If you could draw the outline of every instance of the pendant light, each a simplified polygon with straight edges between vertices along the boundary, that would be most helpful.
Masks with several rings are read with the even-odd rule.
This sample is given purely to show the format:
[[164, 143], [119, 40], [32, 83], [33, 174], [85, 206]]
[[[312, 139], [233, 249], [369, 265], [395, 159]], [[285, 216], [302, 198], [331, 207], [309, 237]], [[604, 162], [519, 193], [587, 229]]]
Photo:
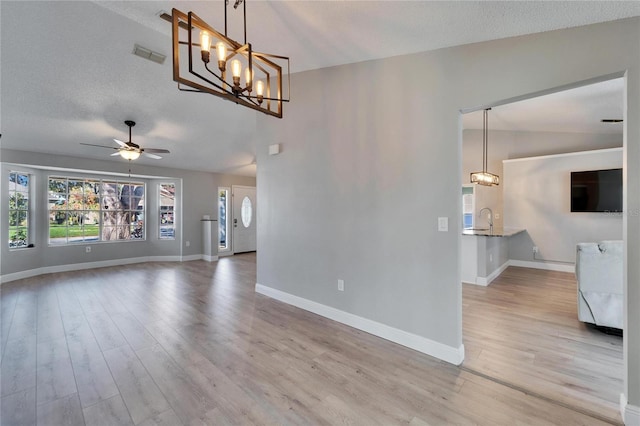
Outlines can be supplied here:
[[483, 111], [483, 156], [482, 172], [475, 172], [471, 173], [470, 178], [471, 183], [487, 186], [499, 185], [499, 176], [491, 173], [487, 171], [488, 165], [488, 112], [492, 108], [488, 108]]
[[224, 32], [216, 30], [208, 23], [192, 12], [185, 13], [173, 8], [171, 15], [164, 13], [159, 17], [172, 23], [173, 78], [178, 84], [179, 90], [185, 91], [207, 93], [229, 100], [235, 103], [278, 118], [283, 118], [283, 102], [289, 102], [290, 70], [288, 57], [253, 51], [251, 43], [247, 43], [246, 8], [246, 0], [235, 0], [232, 8], [236, 9], [242, 4], [244, 29], [244, 44], [234, 40], [227, 35], [227, 11], [229, 0], [224, 1]]

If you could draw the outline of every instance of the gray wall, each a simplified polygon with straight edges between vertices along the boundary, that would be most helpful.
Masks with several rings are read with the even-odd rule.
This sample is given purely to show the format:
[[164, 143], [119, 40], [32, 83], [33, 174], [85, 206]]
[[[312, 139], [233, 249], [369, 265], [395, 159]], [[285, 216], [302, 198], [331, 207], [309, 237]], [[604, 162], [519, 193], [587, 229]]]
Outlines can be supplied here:
[[[9, 250], [6, 244], [1, 244], [1, 275], [9, 274], [38, 268], [78, 263], [151, 256], [182, 256], [201, 255], [203, 246], [201, 217], [205, 214], [217, 219], [217, 188], [221, 186], [242, 185], [255, 186], [255, 178], [150, 166], [145, 166], [134, 162], [131, 167], [133, 175], [142, 175], [151, 177], [143, 179], [148, 183], [147, 193], [147, 237], [145, 241], [137, 241], [82, 244], [51, 247], [47, 246], [48, 218], [46, 210], [39, 207], [31, 224], [38, 237], [33, 248], [21, 250]], [[6, 199], [6, 184], [8, 163], [72, 170], [83, 170], [73, 174], [85, 177], [99, 177], [99, 174], [92, 175], [91, 171], [128, 174], [129, 163], [84, 159], [3, 149], [0, 153], [2, 162], [2, 196]], [[157, 237], [157, 196], [155, 188], [156, 182], [177, 182], [177, 189], [182, 197], [175, 241], [160, 241]], [[41, 205], [46, 205], [46, 179], [49, 174], [66, 175], [66, 171], [51, 171], [32, 169], [37, 179], [38, 199]], [[0, 237], [3, 242], [8, 240], [7, 227], [2, 227]], [[2, 203], [2, 217], [7, 217], [8, 205]], [[85, 253], [85, 245], [92, 245], [92, 253]], [[186, 247], [185, 242], [190, 241], [190, 246]]]
[[577, 171], [606, 169], [623, 167], [622, 148], [613, 150], [584, 152], [556, 156], [536, 157], [503, 162], [504, 182], [504, 214], [506, 226], [527, 229], [526, 234], [520, 234], [510, 239], [510, 259], [534, 261], [532, 247], [537, 245], [539, 252], [535, 257], [550, 261], [574, 263], [576, 243], [623, 239], [622, 215], [613, 213], [571, 213], [570, 208], [570, 172]]
[[[478, 247], [478, 276], [488, 277], [509, 260], [509, 242], [512, 237], [508, 238], [492, 237], [474, 237], [479, 240]], [[480, 246], [484, 244], [484, 248]]]
[[[258, 116], [258, 197], [262, 203], [258, 222], [258, 283], [385, 324], [458, 348], [462, 342], [461, 290], [459, 257], [461, 204], [460, 200], [462, 144], [460, 109], [477, 108], [520, 97], [610, 75], [620, 76], [626, 71], [628, 93], [626, 125], [627, 175], [628, 186], [627, 211], [640, 211], [640, 128], [636, 118], [640, 115], [640, 19], [630, 20], [544, 33], [300, 73], [292, 76], [292, 104], [286, 107], [284, 120]], [[640, 262], [627, 263], [628, 292], [626, 345], [628, 366], [626, 394], [632, 404], [640, 404]], [[626, 217], [628, 259], [640, 259], [640, 215]], [[450, 232], [437, 232], [437, 216], [449, 216]], [[267, 145], [281, 142], [283, 153], [268, 157]], [[337, 278], [345, 279], [345, 292], [337, 292]]]

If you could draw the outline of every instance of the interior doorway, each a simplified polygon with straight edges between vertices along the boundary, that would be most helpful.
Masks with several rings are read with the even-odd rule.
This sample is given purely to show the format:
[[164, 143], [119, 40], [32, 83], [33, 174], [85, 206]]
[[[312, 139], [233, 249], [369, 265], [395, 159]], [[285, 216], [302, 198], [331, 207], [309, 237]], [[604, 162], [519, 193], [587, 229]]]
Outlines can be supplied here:
[[[620, 422], [619, 397], [624, 388], [623, 337], [606, 334], [592, 326], [578, 320], [575, 276], [569, 261], [572, 253], [556, 245], [538, 247], [539, 239], [535, 235], [527, 240], [532, 246], [514, 262], [510, 252], [504, 264], [490, 265], [490, 253], [476, 257], [484, 262], [485, 276], [473, 284], [463, 284], [462, 294], [463, 336], [465, 359], [462, 368], [508, 386], [572, 408], [609, 422]], [[566, 139], [571, 151], [584, 151], [623, 147], [623, 123], [617, 123], [617, 136], [604, 133], [589, 137], [590, 131], [562, 130], [562, 121], [574, 125], [573, 119], [564, 119], [560, 113], [547, 130], [517, 127], [516, 115], [500, 114], [512, 101], [505, 101], [475, 109], [480, 117], [484, 108], [491, 107], [494, 118], [489, 124], [490, 137], [496, 135], [496, 130], [505, 133], [490, 140], [489, 172], [501, 175], [500, 186], [504, 189], [502, 159], [563, 154], [562, 148], [552, 141]], [[466, 157], [462, 140], [462, 184], [468, 183], [470, 173], [482, 167], [481, 149], [477, 149]], [[492, 208], [494, 225], [507, 227], [514, 222], [505, 205], [511, 199], [501, 195]], [[595, 82], [519, 97], [516, 109], [523, 106], [521, 101], [591, 85]], [[601, 119], [623, 119], [624, 89], [615, 114], [599, 116], [593, 126], [602, 126]], [[540, 132], [542, 143], [537, 147], [532, 142], [535, 131]], [[576, 101], [573, 110], [577, 110], [589, 100], [584, 98]], [[614, 236], [609, 239], [626, 239], [622, 229], [620, 216], [620, 237]], [[511, 148], [501, 152], [499, 143], [510, 144]], [[569, 178], [567, 174], [565, 185], [562, 190], [569, 194]], [[513, 146], [513, 139], [529, 142], [520, 146]], [[560, 225], [548, 227], [558, 233], [563, 229]], [[541, 206], [551, 202], [548, 198], [541, 200]], [[464, 272], [465, 266], [462, 252], [460, 261]], [[545, 114], [528, 112], [527, 117]], [[539, 183], [532, 175], [531, 186]], [[570, 203], [570, 193], [566, 198], [568, 211]], [[619, 78], [619, 86], [624, 88], [624, 80]], [[494, 267], [496, 273], [492, 277], [489, 270]], [[601, 85], [592, 90], [596, 96]], [[465, 123], [464, 139], [469, 128]], [[464, 226], [464, 215], [458, 222]], [[494, 253], [492, 259], [502, 259]], [[582, 111], [591, 111], [588, 106]], [[477, 210], [487, 206], [479, 205]], [[560, 260], [555, 262], [544, 259]]]
[[242, 186], [232, 185], [233, 212], [232, 229], [232, 247], [234, 253], [252, 252], [257, 250], [257, 230], [256, 221], [257, 212], [256, 187]]

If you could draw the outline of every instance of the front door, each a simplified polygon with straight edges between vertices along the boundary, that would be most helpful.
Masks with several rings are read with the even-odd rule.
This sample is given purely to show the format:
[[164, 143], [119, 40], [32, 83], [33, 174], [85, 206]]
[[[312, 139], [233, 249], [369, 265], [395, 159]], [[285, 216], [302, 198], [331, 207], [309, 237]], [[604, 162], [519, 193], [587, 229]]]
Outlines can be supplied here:
[[233, 237], [232, 241], [234, 253], [238, 253], [256, 251], [257, 246], [256, 227], [256, 213], [257, 209], [256, 196], [256, 187], [232, 186], [233, 212], [233, 222], [232, 220]]

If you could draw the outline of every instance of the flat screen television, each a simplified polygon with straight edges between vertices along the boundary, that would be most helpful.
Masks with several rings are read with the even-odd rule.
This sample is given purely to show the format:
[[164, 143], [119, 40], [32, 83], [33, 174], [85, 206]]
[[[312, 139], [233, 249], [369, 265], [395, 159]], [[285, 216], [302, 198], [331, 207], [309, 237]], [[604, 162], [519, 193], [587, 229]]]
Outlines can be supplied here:
[[622, 212], [623, 185], [622, 178], [622, 169], [610, 169], [606, 170], [600, 170], [571, 172], [571, 212]]

